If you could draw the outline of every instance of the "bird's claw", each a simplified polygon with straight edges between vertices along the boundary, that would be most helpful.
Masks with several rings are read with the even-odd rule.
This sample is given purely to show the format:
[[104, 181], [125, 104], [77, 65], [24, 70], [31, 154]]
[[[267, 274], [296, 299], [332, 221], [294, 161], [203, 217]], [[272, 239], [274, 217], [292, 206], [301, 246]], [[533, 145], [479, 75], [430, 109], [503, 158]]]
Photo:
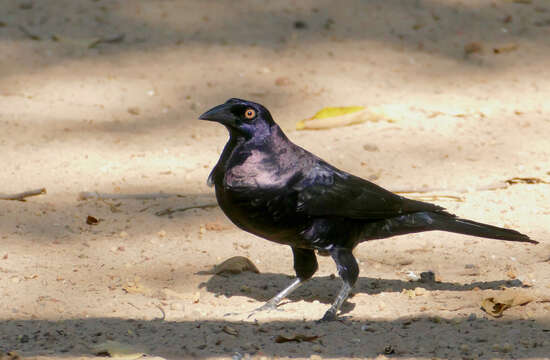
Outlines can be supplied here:
[[251, 317], [255, 314], [259, 312], [267, 311], [269, 311], [267, 312], [276, 310], [281, 311], [283, 310], [278, 309], [276, 304], [273, 304], [268, 302], [266, 303], [260, 307], [252, 311], [248, 316], [249, 319]]
[[336, 312], [329, 310], [328, 310], [320, 320], [317, 321], [320, 322], [328, 322], [337, 320]]

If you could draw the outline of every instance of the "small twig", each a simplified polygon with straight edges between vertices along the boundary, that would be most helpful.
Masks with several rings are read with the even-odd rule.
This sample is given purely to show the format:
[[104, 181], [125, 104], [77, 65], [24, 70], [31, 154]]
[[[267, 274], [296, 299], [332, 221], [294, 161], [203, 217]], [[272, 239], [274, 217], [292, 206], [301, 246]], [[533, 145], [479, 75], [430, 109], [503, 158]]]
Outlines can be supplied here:
[[[392, 191], [399, 194], [422, 193], [444, 192], [448, 192], [465, 193], [472, 191], [487, 191], [505, 189], [512, 185], [517, 184], [549, 184], [550, 182], [537, 178], [529, 177], [515, 177], [502, 181], [498, 181], [494, 183], [486, 185], [482, 185], [474, 188], [465, 188], [453, 190], [453, 189], [436, 188], [432, 188], [426, 187], [427, 188], [407, 189], [408, 188], [393, 190]], [[449, 197], [447, 196], [439, 196], [442, 197]]]
[[157, 318], [156, 320], [163, 321], [166, 319], [166, 314], [164, 310], [160, 305], [156, 304], [154, 304], [161, 312], [162, 313], [162, 317], [161, 318]]
[[122, 34], [117, 34], [109, 36], [101, 37], [93, 40], [88, 46], [88, 48], [94, 48], [100, 44], [107, 43], [113, 44], [114, 43], [118, 43], [123, 41], [125, 37], [125, 33], [120, 33]]
[[139, 307], [134, 304], [130, 302], [128, 302], [126, 303], [138, 310], [141, 310]]
[[156, 212], [155, 215], [160, 216], [172, 215], [173, 213], [178, 212], [182, 212], [193, 209], [200, 209], [213, 208], [218, 206], [218, 204], [216, 203], [210, 203], [212, 204], [197, 205], [185, 207], [184, 208], [172, 209], [170, 208]]
[[422, 201], [430, 201], [445, 200], [449, 200], [458, 202], [462, 202], [465, 200], [461, 197], [452, 195], [439, 195], [435, 194], [433, 195], [426, 195], [414, 196], [410, 196], [411, 199]]
[[39, 41], [41, 40], [40, 36], [37, 35], [33, 33], [23, 25], [19, 25], [18, 27], [20, 31], [30, 39], [35, 41]]
[[26, 197], [36, 196], [44, 194], [46, 194], [46, 189], [44, 188], [39, 188], [41, 189], [37, 189], [15, 194], [0, 194], [0, 200], [11, 200], [22, 201], [26, 201]]
[[[498, 182], [491, 184], [487, 185], [483, 185], [475, 188], [466, 188], [458, 189], [432, 188], [428, 187], [424, 188], [410, 188], [412, 189], [405, 188], [401, 189], [393, 190], [392, 191], [399, 194], [412, 194], [417, 193], [421, 194], [424, 193], [443, 192], [447, 192], [466, 193], [472, 191], [483, 191], [503, 189], [508, 188], [509, 184], [505, 182]], [[448, 197], [445, 195], [440, 195], [440, 197]]]
[[91, 199], [100, 200], [119, 200], [124, 199], [147, 200], [162, 198], [179, 197], [184, 197], [183, 195], [177, 194], [158, 193], [140, 194], [113, 194], [94, 192], [80, 192], [78, 196], [78, 200], [87, 200]]

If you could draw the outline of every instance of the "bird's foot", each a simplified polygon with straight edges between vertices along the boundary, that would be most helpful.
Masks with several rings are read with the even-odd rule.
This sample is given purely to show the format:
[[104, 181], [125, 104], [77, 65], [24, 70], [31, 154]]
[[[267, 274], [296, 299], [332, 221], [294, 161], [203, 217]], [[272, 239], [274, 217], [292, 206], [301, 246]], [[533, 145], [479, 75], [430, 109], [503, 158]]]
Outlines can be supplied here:
[[336, 311], [333, 311], [332, 307], [331, 309], [327, 310], [324, 315], [318, 322], [325, 322], [334, 321], [338, 319], [337, 314], [336, 316]]
[[263, 305], [260, 307], [252, 311], [248, 316], [248, 318], [252, 317], [254, 315], [259, 312], [263, 312], [265, 311], [270, 312], [268, 311], [273, 311], [277, 310], [278, 311], [282, 311], [282, 310], [277, 308], [277, 304], [273, 303], [272, 303], [268, 301], [268, 302]]

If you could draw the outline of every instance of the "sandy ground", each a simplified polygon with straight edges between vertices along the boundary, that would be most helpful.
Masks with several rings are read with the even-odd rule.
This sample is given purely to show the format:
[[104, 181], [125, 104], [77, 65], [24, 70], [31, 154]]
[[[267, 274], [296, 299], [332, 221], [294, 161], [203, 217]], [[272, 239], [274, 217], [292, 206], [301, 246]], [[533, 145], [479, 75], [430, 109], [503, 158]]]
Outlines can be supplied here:
[[[45, 187], [48, 194], [21, 201], [0, 201], [0, 352], [15, 351], [20, 357], [69, 358], [93, 357], [93, 346], [110, 340], [141, 347], [147, 355], [168, 358], [465, 358], [550, 358], [550, 184], [516, 184], [494, 190], [482, 190], [513, 177], [532, 177], [550, 182], [550, 4], [546, 1], [426, 1], [136, 1], [16, 0], [0, 2], [0, 126], [1, 194]], [[290, 249], [238, 231], [217, 208], [195, 209], [159, 218], [157, 210], [214, 203], [213, 191], [204, 183], [228, 136], [222, 126], [195, 120], [200, 113], [234, 96], [265, 103], [292, 140], [339, 167], [391, 189], [431, 189], [435, 202], [464, 217], [517, 229], [540, 241], [540, 245], [515, 244], [438, 232], [425, 233], [362, 244], [355, 251], [362, 272], [353, 296], [343, 307], [342, 321], [317, 324], [340, 286], [332, 260], [321, 257], [318, 275], [275, 311], [248, 319], [246, 314], [288, 284], [293, 275]], [[393, 123], [383, 121], [321, 131], [294, 131], [296, 123], [328, 105], [398, 106], [400, 119]], [[508, 309], [497, 320], [480, 309], [482, 299], [517, 289], [534, 298], [529, 304]], [[250, 258], [261, 272], [224, 276], [204, 273], [220, 262], [237, 254]], [[171, 196], [148, 200], [77, 200], [80, 191], [136, 195], [162, 192]], [[411, 282], [408, 274], [436, 271], [438, 283]], [[308, 336], [303, 342], [276, 343], [278, 337]], [[97, 225], [86, 224], [88, 215], [100, 219]]]

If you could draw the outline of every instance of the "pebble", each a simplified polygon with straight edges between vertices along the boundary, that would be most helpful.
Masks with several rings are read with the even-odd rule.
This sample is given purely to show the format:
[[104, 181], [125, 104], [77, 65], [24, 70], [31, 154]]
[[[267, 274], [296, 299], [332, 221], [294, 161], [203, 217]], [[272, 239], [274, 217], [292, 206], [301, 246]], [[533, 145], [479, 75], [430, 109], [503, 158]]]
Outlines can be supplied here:
[[407, 276], [408, 279], [412, 281], [416, 281], [420, 280], [420, 277], [412, 271], [408, 271], [406, 276]]
[[140, 109], [137, 107], [129, 107], [127, 110], [128, 113], [132, 115], [136, 116], [140, 114]]
[[436, 274], [432, 271], [425, 271], [427, 272], [422, 272], [420, 275], [420, 281], [424, 283], [434, 283], [438, 281], [437, 277], [436, 279]]
[[373, 144], [364, 144], [363, 147], [363, 149], [370, 152], [379, 151], [379, 149], [377, 145]]
[[367, 325], [362, 325], [361, 328], [362, 331], [367, 332], [374, 332], [377, 330]]

